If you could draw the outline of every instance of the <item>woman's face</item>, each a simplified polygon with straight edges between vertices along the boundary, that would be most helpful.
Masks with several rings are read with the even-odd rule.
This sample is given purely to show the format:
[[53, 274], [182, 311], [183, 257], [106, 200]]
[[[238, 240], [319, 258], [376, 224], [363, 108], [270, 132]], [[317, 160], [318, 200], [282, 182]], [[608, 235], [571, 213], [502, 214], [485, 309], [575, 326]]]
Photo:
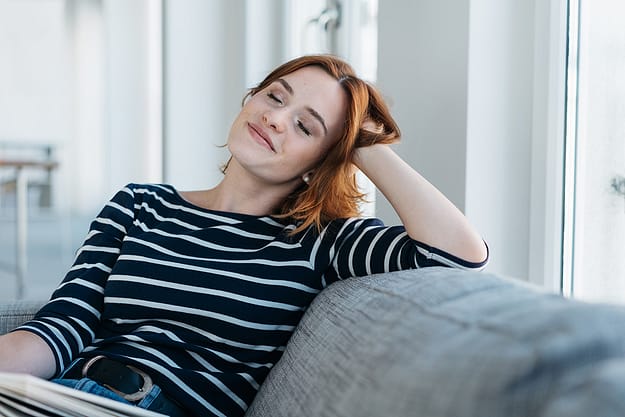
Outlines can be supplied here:
[[228, 146], [234, 160], [249, 173], [263, 181], [272, 184], [287, 184], [295, 186], [301, 184], [303, 174], [313, 171], [341, 135], [345, 120], [347, 101], [346, 95], [339, 83], [321, 68], [310, 66], [298, 70], [275, 81], [267, 87], [248, 99], [232, 125], [228, 140]]

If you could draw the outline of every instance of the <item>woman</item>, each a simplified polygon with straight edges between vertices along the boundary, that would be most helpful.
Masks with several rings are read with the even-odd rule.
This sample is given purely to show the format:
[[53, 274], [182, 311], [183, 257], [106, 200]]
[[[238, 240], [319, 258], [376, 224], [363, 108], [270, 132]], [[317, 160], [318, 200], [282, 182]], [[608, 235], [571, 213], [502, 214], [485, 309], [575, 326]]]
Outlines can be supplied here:
[[[130, 184], [116, 194], [97, 217], [66, 278], [34, 319], [0, 340], [0, 369], [25, 372], [171, 415], [242, 416], [271, 367], [277, 362], [294, 328], [316, 294], [335, 280], [400, 269], [440, 265], [480, 269], [488, 258], [486, 245], [458, 209], [387, 146], [399, 138], [399, 131], [378, 91], [357, 77], [350, 66], [333, 56], [303, 56], [281, 65], [246, 96], [241, 112], [231, 126], [227, 144], [232, 157], [223, 169], [224, 179], [212, 189], [179, 193], [173, 186]], [[404, 226], [386, 227], [378, 219], [357, 217], [362, 196], [356, 188], [354, 166], [363, 171], [387, 197], [401, 218]]]

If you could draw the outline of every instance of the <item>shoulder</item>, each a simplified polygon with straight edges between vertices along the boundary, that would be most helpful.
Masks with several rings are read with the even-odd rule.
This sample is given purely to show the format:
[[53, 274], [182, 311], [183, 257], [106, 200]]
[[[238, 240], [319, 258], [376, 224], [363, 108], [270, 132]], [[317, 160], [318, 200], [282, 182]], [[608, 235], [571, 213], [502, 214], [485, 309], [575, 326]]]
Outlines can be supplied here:
[[384, 223], [379, 218], [371, 217], [351, 217], [347, 218], [340, 218], [332, 220], [325, 225], [322, 230], [317, 232], [313, 225], [305, 233], [309, 236], [326, 242], [333, 241], [342, 240], [348, 237], [360, 234], [361, 232], [375, 228], [385, 227]]
[[158, 199], [172, 200], [179, 198], [178, 192], [176, 190], [172, 185], [167, 184], [145, 183], [128, 183], [121, 189], [117, 193], [116, 197], [126, 195], [135, 201], [140, 201]]
[[158, 200], [163, 201], [173, 201], [179, 198], [177, 193], [174, 187], [168, 184], [128, 183], [122, 188], [118, 190], [110, 200], [109, 205], [117, 205], [125, 207], [132, 210], [137, 205], [146, 202]]
[[123, 191], [129, 192], [136, 195], [141, 194], [172, 195], [176, 195], [177, 191], [174, 186], [168, 184], [146, 183], [128, 183], [120, 190]]
[[351, 233], [355, 231], [368, 229], [372, 227], [384, 227], [385, 225], [381, 219], [374, 217], [352, 217], [348, 218], [344, 218], [333, 220], [324, 228], [331, 231], [336, 231], [337, 234]]

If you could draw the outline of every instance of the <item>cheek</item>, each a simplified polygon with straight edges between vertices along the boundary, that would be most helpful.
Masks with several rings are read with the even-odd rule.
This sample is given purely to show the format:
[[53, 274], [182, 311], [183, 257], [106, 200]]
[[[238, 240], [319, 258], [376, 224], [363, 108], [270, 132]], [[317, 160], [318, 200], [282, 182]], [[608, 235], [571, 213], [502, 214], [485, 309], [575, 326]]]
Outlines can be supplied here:
[[233, 121], [230, 127], [229, 135], [228, 140], [230, 141], [234, 137], [245, 133], [245, 131], [247, 128], [247, 122], [250, 118], [250, 114], [247, 108], [242, 108]]
[[301, 162], [302, 162], [300, 166], [303, 169], [308, 170], [315, 167], [317, 165], [326, 157], [329, 151], [330, 147], [326, 146], [316, 145], [309, 145], [302, 148], [299, 153]]
[[266, 104], [263, 100], [263, 97], [260, 97], [257, 93], [257, 95], [250, 97], [241, 108], [241, 113], [251, 114], [257, 112], [262, 108], [266, 106]]

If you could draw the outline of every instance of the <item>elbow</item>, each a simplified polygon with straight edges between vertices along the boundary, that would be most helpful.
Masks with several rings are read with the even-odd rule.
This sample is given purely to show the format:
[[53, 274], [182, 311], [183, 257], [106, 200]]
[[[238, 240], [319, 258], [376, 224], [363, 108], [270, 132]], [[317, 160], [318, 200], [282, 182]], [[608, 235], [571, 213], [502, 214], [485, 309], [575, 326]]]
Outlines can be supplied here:
[[486, 242], [481, 238], [480, 241], [473, 244], [467, 247], [465, 256], [461, 257], [469, 263], [479, 265], [479, 269], [485, 267], [489, 260], [490, 255], [490, 251], [488, 246]]

